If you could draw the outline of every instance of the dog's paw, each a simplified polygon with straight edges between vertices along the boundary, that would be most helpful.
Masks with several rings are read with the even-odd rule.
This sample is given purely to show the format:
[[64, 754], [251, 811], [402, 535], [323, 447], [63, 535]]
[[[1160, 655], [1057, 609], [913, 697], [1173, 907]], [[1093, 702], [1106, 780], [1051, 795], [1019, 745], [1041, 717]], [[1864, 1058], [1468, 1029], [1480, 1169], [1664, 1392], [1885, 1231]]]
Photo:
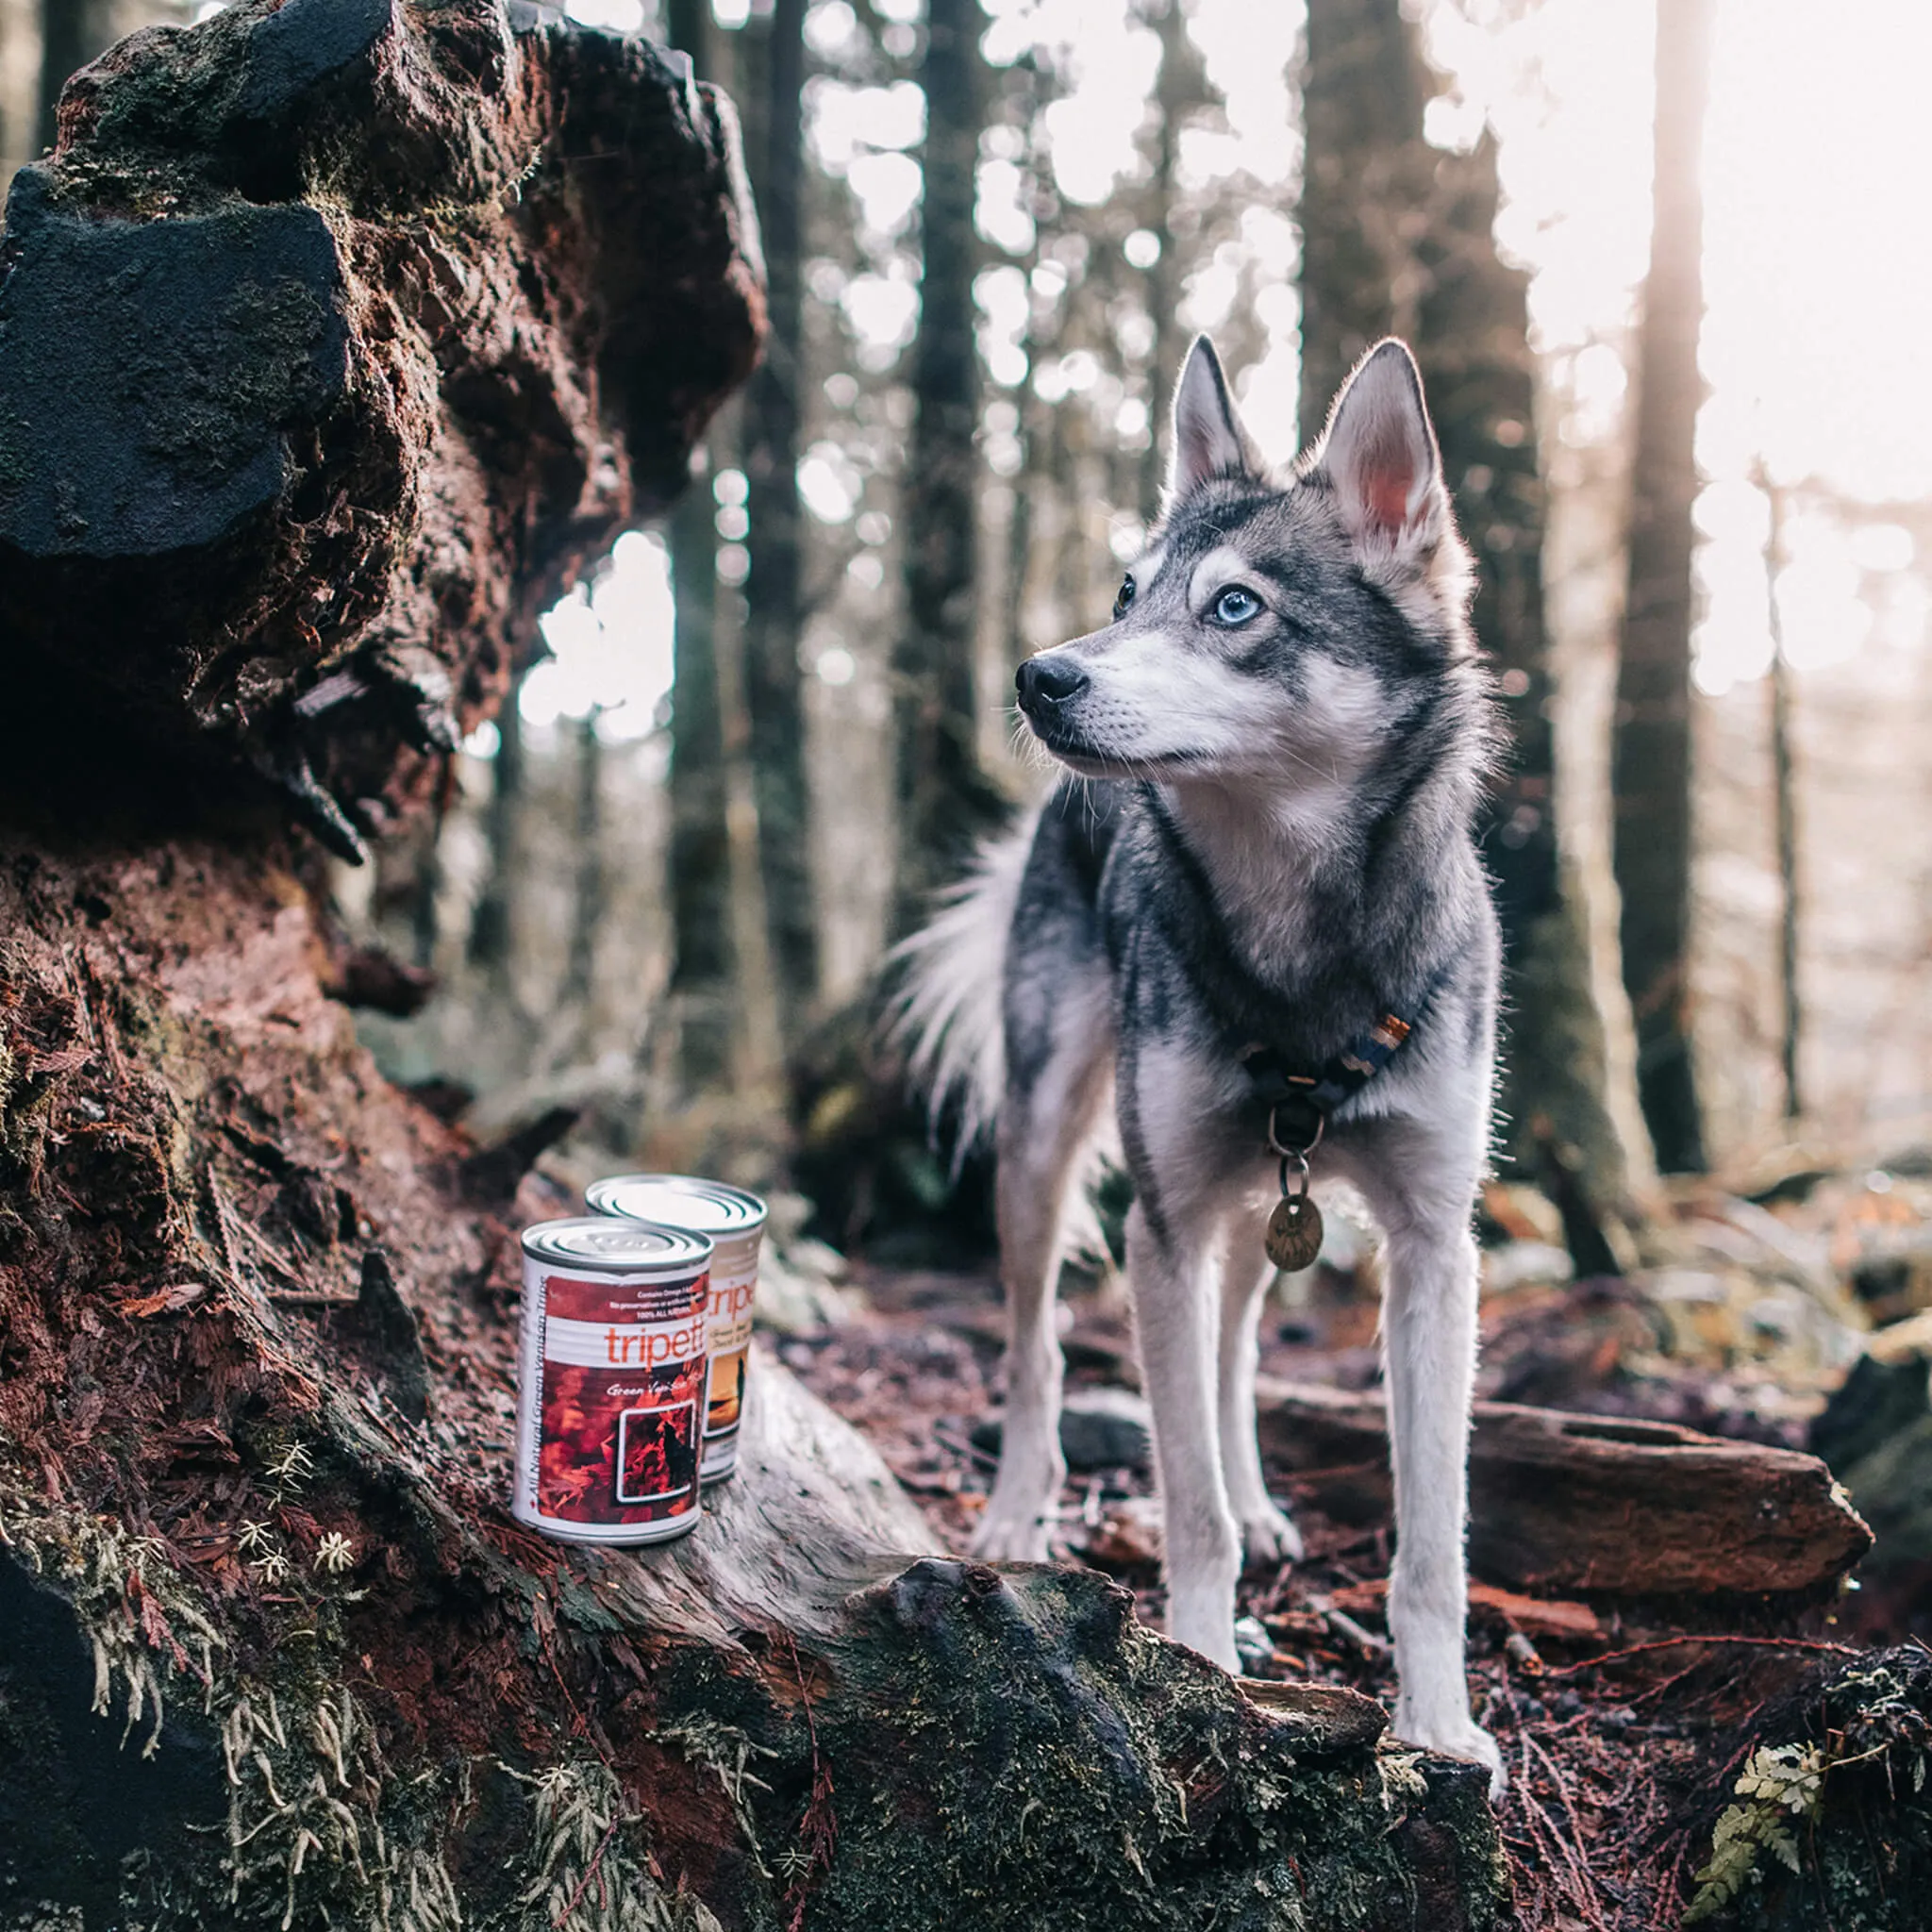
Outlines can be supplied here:
[[1305, 1550], [1298, 1529], [1286, 1512], [1270, 1501], [1260, 1508], [1243, 1515], [1240, 1524], [1245, 1563], [1256, 1568], [1301, 1561]]
[[996, 1500], [990, 1504], [970, 1540], [971, 1555], [986, 1561], [1046, 1561], [1049, 1557], [1049, 1526], [1042, 1511], [1000, 1507]]
[[1432, 1724], [1406, 1719], [1398, 1707], [1393, 1727], [1396, 1736], [1405, 1742], [1481, 1764], [1489, 1774], [1491, 1802], [1499, 1802], [1507, 1788], [1507, 1780], [1499, 1745], [1491, 1736], [1469, 1717]]

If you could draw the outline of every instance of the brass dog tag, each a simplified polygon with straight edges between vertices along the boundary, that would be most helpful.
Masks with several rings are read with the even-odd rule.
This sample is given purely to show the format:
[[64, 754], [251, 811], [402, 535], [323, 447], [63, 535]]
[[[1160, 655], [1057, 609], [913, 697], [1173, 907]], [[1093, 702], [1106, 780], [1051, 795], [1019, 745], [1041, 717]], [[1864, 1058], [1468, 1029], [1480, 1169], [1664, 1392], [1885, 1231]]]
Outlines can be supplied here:
[[1305, 1194], [1279, 1200], [1270, 1216], [1265, 1236], [1265, 1250], [1272, 1264], [1284, 1272], [1295, 1272], [1310, 1266], [1320, 1254], [1324, 1235], [1322, 1216], [1314, 1202]]

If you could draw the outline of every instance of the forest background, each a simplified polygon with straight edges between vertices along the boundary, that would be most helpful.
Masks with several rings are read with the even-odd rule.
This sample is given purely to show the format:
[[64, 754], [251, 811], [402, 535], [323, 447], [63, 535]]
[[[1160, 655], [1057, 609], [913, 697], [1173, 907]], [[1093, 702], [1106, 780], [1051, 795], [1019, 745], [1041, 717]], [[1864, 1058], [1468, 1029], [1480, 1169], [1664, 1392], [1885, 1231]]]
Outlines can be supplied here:
[[[1483, 566], [1477, 625], [1495, 660], [1515, 747], [1484, 832], [1510, 941], [1513, 1018], [1504, 1137], [1519, 1174], [1580, 1197], [1612, 1254], [1662, 1174], [1881, 1159], [1922, 1138], [1932, 1103], [1932, 815], [1924, 749], [1932, 717], [1932, 381], [1913, 348], [1932, 331], [1932, 270], [1898, 239], [1899, 196], [1923, 159], [1907, 86], [1928, 30], [1904, 0], [1862, 0], [1826, 38], [1799, 0], [574, 0], [574, 18], [675, 45], [737, 102], [761, 224], [774, 327], [764, 366], [700, 450], [688, 494], [546, 617], [512, 706], [463, 745], [436, 815], [337, 882], [348, 924], [407, 966], [364, 1030], [389, 1073], [439, 1094], [484, 1134], [568, 1116], [580, 1160], [633, 1156], [770, 1183], [795, 1170], [839, 1244], [885, 1239], [943, 1208], [950, 1182], [866, 1033], [877, 962], [984, 830], [1043, 779], [1014, 749], [1008, 701], [1018, 658], [1103, 622], [1123, 565], [1159, 509], [1167, 395], [1192, 331], [1215, 336], [1262, 447], [1291, 457], [1358, 351], [1392, 329], [1422, 359], [1460, 518]], [[9, 170], [46, 145], [64, 76], [122, 33], [213, 10], [138, 0], [0, 0], [0, 151]]]

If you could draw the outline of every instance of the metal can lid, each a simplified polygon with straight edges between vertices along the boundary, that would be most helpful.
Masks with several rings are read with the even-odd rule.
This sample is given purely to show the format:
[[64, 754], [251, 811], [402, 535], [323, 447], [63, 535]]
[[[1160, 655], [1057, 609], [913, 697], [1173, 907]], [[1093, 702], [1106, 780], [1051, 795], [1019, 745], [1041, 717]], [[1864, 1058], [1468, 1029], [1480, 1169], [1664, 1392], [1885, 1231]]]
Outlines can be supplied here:
[[764, 1201], [744, 1191], [703, 1177], [657, 1174], [617, 1175], [596, 1181], [586, 1191], [587, 1204], [595, 1214], [627, 1217], [662, 1225], [685, 1228], [721, 1238], [752, 1233], [764, 1225], [768, 1212]]
[[601, 1214], [538, 1223], [522, 1232], [524, 1253], [543, 1261], [582, 1264], [610, 1273], [655, 1271], [668, 1274], [703, 1269], [710, 1260], [714, 1243], [702, 1231], [647, 1224], [634, 1219]]

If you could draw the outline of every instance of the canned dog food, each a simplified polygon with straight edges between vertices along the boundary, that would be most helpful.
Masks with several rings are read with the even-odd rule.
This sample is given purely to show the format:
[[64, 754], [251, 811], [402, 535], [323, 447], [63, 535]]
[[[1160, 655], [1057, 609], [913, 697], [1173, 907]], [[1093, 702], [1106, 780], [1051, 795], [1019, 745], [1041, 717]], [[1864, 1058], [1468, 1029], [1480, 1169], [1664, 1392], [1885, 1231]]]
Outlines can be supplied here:
[[701, 1233], [597, 1216], [544, 1222], [525, 1230], [514, 1517], [547, 1535], [569, 1541], [638, 1544], [669, 1540], [691, 1530], [699, 1516], [711, 1241]]
[[745, 1392], [759, 1251], [767, 1216], [765, 1203], [745, 1191], [708, 1179], [668, 1174], [633, 1174], [597, 1181], [587, 1191], [587, 1203], [594, 1213], [624, 1216], [708, 1236], [714, 1244], [709, 1311], [710, 1374], [701, 1478], [708, 1485], [727, 1478], [735, 1467]]

